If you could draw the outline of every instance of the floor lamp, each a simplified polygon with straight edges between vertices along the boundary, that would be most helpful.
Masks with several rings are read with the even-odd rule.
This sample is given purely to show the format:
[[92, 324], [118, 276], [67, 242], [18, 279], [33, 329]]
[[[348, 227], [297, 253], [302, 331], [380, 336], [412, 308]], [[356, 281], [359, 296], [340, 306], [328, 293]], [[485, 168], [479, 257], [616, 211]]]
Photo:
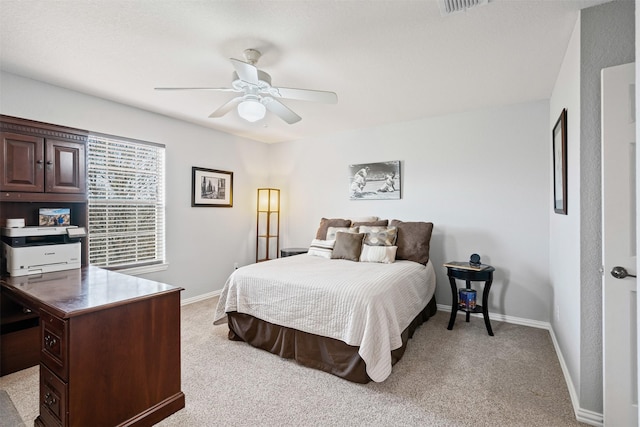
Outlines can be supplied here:
[[259, 188], [257, 199], [257, 237], [256, 262], [266, 261], [272, 259], [278, 258], [279, 246], [280, 198], [280, 190], [272, 188]]

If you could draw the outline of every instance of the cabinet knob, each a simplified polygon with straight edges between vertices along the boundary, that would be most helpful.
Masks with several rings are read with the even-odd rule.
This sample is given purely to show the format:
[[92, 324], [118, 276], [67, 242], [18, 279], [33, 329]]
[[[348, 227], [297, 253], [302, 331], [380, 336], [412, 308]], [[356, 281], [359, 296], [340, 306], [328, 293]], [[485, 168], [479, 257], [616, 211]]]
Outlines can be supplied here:
[[57, 340], [53, 337], [50, 335], [46, 335], [44, 339], [45, 343], [45, 346], [50, 349], [51, 349], [57, 344]]
[[45, 163], [50, 166], [51, 165], [54, 163], [50, 160]]
[[44, 404], [47, 406], [55, 405], [57, 402], [56, 398], [48, 392], [47, 392], [44, 397]]

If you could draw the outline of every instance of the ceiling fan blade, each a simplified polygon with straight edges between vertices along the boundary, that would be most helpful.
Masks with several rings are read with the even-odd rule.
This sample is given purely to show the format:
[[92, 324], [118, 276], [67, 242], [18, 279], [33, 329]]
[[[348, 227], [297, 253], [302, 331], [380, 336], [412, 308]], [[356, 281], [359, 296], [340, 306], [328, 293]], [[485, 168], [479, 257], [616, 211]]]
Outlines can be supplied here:
[[172, 91], [181, 90], [209, 90], [213, 91], [234, 92], [238, 92], [238, 91], [232, 88], [227, 88], [205, 87], [157, 87], [153, 89], [156, 90]]
[[233, 65], [239, 78], [244, 81], [250, 83], [255, 84], [259, 84], [258, 70], [255, 66], [239, 60], [231, 58], [232, 65]]
[[302, 89], [278, 87], [274, 87], [275, 92], [274, 95], [282, 98], [327, 103], [337, 103], [337, 97], [336, 93], [327, 91], [322, 91]]
[[293, 124], [301, 120], [301, 117], [291, 110], [286, 106], [279, 101], [273, 98], [269, 97], [263, 97], [263, 103], [268, 110], [272, 112], [278, 116], [283, 120], [289, 124]]
[[237, 106], [243, 99], [243, 97], [236, 97], [224, 104], [208, 116], [210, 117], [208, 118], [216, 118], [221, 117], [229, 112]]

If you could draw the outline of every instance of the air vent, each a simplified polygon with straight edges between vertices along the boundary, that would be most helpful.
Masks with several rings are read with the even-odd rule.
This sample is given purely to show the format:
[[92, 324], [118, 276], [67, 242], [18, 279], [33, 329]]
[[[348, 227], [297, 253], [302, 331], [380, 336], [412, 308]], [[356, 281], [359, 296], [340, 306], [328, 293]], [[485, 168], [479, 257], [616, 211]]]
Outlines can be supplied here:
[[443, 16], [458, 12], [463, 12], [470, 8], [477, 6], [488, 4], [489, 0], [438, 0], [440, 8], [441, 14]]

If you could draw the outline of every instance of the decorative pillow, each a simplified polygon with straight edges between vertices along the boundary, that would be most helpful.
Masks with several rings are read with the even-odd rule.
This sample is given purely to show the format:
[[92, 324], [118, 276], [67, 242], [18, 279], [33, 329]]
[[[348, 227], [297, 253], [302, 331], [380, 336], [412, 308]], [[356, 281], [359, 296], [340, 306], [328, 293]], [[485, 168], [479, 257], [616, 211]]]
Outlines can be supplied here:
[[364, 234], [360, 233], [347, 233], [341, 232], [336, 234], [336, 239], [333, 251], [331, 257], [333, 259], [344, 259], [359, 262], [363, 242]]
[[368, 222], [377, 221], [379, 218], [376, 216], [367, 216], [363, 217], [349, 218], [352, 222], [352, 224], [356, 222]]
[[318, 229], [316, 235], [316, 239], [326, 240], [326, 234], [328, 227], [332, 226], [335, 227], [348, 227], [351, 225], [351, 221], [348, 219], [341, 219], [337, 218], [333, 219], [322, 218]]
[[363, 243], [360, 259], [361, 262], [370, 262], [385, 263], [389, 264], [394, 262], [396, 257], [397, 246], [371, 246]]
[[313, 239], [308, 251], [308, 255], [317, 256], [329, 259], [331, 258], [331, 256], [335, 242], [335, 240], [325, 240]]
[[389, 221], [387, 220], [375, 220], [377, 221], [352, 222], [352, 227], [361, 226], [387, 226]]
[[328, 227], [326, 234], [326, 240], [334, 240], [336, 239], [336, 235], [338, 232], [357, 233], [359, 232], [357, 227]]
[[389, 225], [394, 226], [398, 228], [396, 244], [398, 248], [396, 254], [396, 260], [408, 260], [420, 263], [426, 265], [429, 260], [429, 252], [430, 240], [433, 228], [433, 223], [429, 222], [405, 222], [393, 219]]
[[375, 246], [394, 246], [396, 242], [397, 236], [397, 227], [381, 227], [363, 226], [359, 226], [359, 232], [364, 233], [365, 237], [364, 244]]

